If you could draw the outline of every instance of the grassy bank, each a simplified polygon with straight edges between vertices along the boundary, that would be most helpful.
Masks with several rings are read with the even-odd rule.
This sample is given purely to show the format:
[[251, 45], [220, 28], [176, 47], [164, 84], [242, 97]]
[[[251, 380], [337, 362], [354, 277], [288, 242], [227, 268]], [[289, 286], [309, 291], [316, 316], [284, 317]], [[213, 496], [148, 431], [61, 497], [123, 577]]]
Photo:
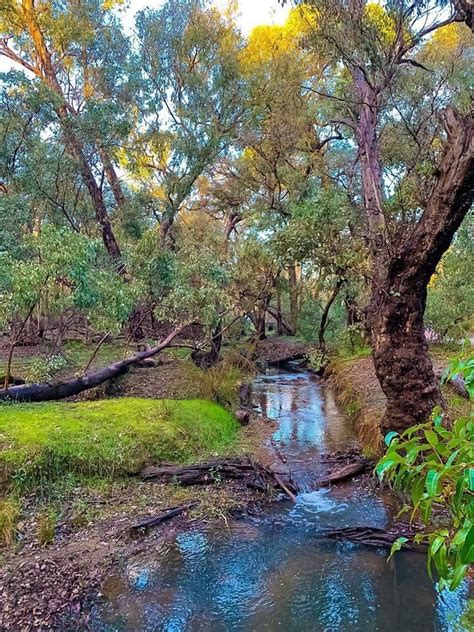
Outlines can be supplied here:
[[120, 399], [72, 403], [51, 403], [31, 405], [13, 405], [0, 407], [0, 434], [1, 438], [0, 469], [3, 486], [21, 493], [34, 489], [39, 490], [58, 482], [75, 481], [85, 477], [114, 478], [135, 473], [148, 463], [155, 461], [186, 462], [196, 460], [229, 447], [236, 436], [237, 425], [232, 415], [217, 404], [203, 400], [157, 400], [125, 397]]

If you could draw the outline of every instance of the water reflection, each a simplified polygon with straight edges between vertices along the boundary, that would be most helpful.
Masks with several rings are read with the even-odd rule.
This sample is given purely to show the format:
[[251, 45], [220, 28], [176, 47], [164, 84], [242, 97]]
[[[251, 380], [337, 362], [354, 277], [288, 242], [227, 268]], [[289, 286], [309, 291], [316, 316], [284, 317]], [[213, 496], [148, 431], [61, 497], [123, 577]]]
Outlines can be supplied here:
[[[357, 525], [385, 526], [387, 519], [387, 504], [377, 493], [346, 486], [303, 493], [299, 496], [296, 504], [280, 503], [258, 518], [207, 531], [181, 533], [165, 546], [129, 563], [125, 573], [105, 584], [103, 602], [94, 606], [92, 615], [96, 631], [144, 631], [182, 632], [187, 631], [233, 632], [262, 631], [380, 632], [454, 631], [466, 604], [467, 588], [463, 587], [455, 593], [438, 594], [426, 574], [424, 557], [411, 553], [398, 555], [387, 565], [386, 552], [344, 542], [327, 541], [318, 536], [322, 528]], [[338, 412], [330, 391], [323, 391], [310, 375], [276, 374], [256, 379], [255, 394], [262, 413], [280, 421], [274, 438], [289, 458], [289, 463], [303, 480], [307, 475], [325, 467], [319, 460], [320, 453], [344, 449], [353, 443], [353, 435], [346, 421]]]

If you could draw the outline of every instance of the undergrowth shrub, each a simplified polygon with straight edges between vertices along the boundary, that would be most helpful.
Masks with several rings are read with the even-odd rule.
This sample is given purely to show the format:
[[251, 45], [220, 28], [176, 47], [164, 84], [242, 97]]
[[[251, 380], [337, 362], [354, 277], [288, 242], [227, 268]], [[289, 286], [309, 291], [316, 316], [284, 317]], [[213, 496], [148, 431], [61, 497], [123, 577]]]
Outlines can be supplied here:
[[15, 539], [17, 528], [17, 522], [20, 515], [20, 508], [18, 500], [6, 497], [0, 501], [0, 546], [7, 547], [12, 545]]
[[[430, 421], [410, 428], [400, 435], [394, 431], [387, 434], [385, 441], [387, 448], [385, 456], [379, 461], [376, 470], [380, 478], [386, 480], [404, 496], [406, 503], [402, 511], [410, 513], [410, 521], [420, 517], [426, 528], [414, 538], [416, 542], [426, 542], [429, 546], [427, 559], [428, 571], [431, 577], [433, 563], [441, 585], [453, 589], [460, 585], [474, 559], [474, 417], [472, 409], [474, 398], [474, 355], [466, 359], [455, 360], [450, 366], [445, 379], [462, 374], [470, 398], [471, 408], [468, 413], [449, 424], [445, 422], [445, 415], [439, 407], [434, 410]], [[408, 538], [399, 538], [392, 547], [392, 554], [403, 546]]]

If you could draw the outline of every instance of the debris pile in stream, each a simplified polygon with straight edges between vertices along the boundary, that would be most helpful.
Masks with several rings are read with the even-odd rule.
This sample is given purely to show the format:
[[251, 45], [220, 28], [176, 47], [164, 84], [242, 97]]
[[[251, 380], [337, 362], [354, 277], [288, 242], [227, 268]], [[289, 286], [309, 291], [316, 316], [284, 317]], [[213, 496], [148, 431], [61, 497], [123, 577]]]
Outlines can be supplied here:
[[225, 459], [215, 460], [200, 464], [192, 465], [180, 465], [165, 463], [155, 466], [146, 467], [139, 475], [144, 480], [158, 480], [164, 483], [174, 482], [183, 486], [194, 485], [207, 485], [220, 483], [225, 480], [242, 480], [247, 487], [268, 494], [275, 490], [284, 493], [294, 500], [295, 494], [299, 491], [293, 480], [283, 473], [276, 472], [247, 457], [233, 460]]

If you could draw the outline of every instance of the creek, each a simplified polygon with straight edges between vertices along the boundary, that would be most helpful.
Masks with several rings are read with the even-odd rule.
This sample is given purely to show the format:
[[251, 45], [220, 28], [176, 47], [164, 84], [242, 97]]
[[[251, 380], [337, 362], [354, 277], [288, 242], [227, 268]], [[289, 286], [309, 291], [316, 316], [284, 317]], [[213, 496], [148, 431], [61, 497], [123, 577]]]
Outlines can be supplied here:
[[298, 495], [296, 503], [282, 501], [274, 504], [260, 515], [206, 529], [181, 532], [158, 548], [127, 562], [124, 572], [105, 581], [102, 599], [94, 604], [91, 615], [97, 632], [182, 632], [186, 631], [233, 632], [268, 631], [311, 632], [416, 632], [465, 630], [460, 623], [469, 596], [466, 584], [454, 592], [440, 591], [427, 575], [424, 555], [412, 552], [399, 552], [387, 564], [387, 551], [348, 542], [329, 541], [317, 536], [321, 529], [358, 525], [384, 527], [391, 521], [396, 506], [393, 498], [370, 484], [353, 482], [311, 492], [310, 482], [328, 470], [321, 455], [350, 448], [356, 441], [350, 422], [338, 411], [332, 392], [309, 373], [272, 370], [254, 381], [254, 397], [261, 413], [279, 423], [272, 439], [287, 459], [286, 465], [304, 491]]

